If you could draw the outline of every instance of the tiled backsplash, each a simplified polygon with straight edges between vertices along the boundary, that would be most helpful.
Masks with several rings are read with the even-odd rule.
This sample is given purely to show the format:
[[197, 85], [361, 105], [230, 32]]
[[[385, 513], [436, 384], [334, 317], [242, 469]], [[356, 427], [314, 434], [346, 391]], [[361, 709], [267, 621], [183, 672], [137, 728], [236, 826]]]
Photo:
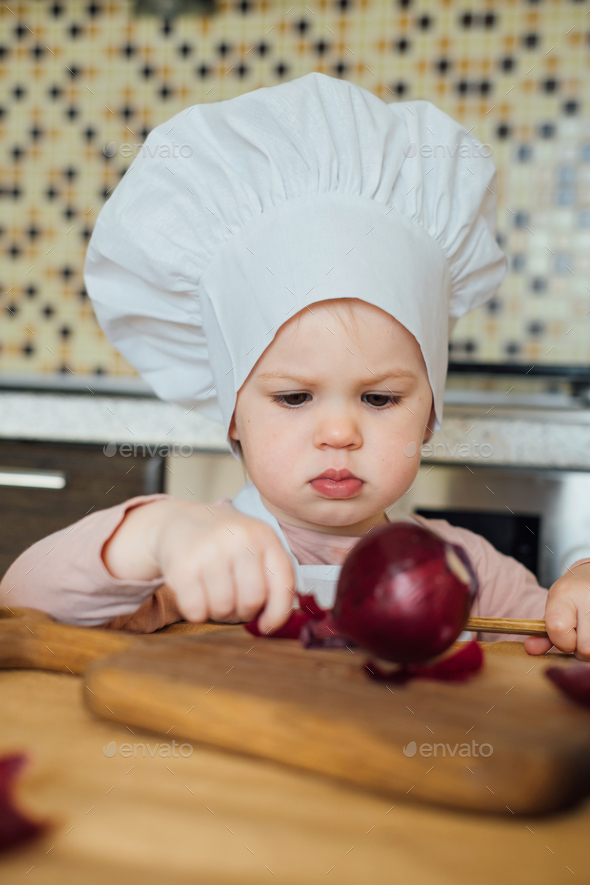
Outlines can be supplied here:
[[508, 255], [510, 271], [492, 303], [460, 321], [452, 338], [452, 359], [458, 361], [588, 364], [590, 353], [590, 7], [587, 2], [503, 0], [488, 3], [400, 0], [310, 0], [309, 4], [285, 2], [220, 2], [215, 16], [185, 16], [169, 21], [151, 17], [135, 18], [126, 2], [13, 2], [0, 8], [0, 133], [1, 285], [0, 369], [5, 372], [41, 372], [134, 374], [102, 336], [85, 292], [82, 273], [86, 247], [98, 212], [132, 160], [104, 146], [127, 144], [140, 146], [152, 128], [191, 104], [227, 99], [256, 88], [286, 81], [314, 70], [349, 79], [389, 102], [423, 98], [433, 101], [491, 147], [498, 172], [498, 240]]

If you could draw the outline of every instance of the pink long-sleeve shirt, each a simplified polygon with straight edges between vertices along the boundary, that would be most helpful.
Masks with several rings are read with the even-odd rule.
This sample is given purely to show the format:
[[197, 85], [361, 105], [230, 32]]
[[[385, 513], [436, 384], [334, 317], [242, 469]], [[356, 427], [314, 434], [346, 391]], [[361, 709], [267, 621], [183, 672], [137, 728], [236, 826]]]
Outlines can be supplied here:
[[[141, 633], [149, 633], [182, 619], [173, 591], [159, 578], [148, 580], [117, 579], [110, 574], [102, 558], [103, 547], [119, 526], [130, 508], [169, 496], [152, 495], [137, 497], [107, 509], [96, 512], [34, 544], [22, 553], [8, 570], [0, 584], [0, 604], [12, 607], [30, 607], [44, 611], [59, 621], [90, 627], [100, 626]], [[418, 522], [448, 541], [462, 546], [472, 561], [479, 580], [480, 590], [471, 612], [473, 616], [541, 619], [544, 614], [547, 592], [538, 583], [534, 575], [516, 560], [500, 553], [484, 538], [468, 530], [451, 526], [447, 521], [414, 517]], [[300, 564], [341, 565], [349, 551], [361, 538], [323, 533], [280, 522], [281, 527], [292, 552]], [[522, 637], [481, 633], [480, 638], [490, 641]], [[230, 498], [220, 498], [214, 503], [232, 506]]]

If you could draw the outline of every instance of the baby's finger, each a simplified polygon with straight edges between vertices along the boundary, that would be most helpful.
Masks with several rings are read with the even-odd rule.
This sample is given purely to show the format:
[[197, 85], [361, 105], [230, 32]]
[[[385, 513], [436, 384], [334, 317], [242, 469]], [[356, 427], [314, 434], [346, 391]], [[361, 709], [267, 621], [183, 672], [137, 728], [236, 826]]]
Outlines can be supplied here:
[[179, 611], [185, 620], [196, 623], [203, 623], [208, 620], [209, 615], [208, 606], [208, 601], [204, 587], [197, 577], [191, 576], [189, 579], [185, 578], [175, 580], [173, 579], [167, 582], [171, 589], [174, 593]]
[[545, 618], [546, 627], [549, 638], [555, 647], [561, 651], [570, 654], [575, 651], [577, 638], [576, 634], [577, 612], [575, 604], [570, 598], [564, 597], [549, 598], [546, 605]]
[[245, 553], [235, 558], [232, 564], [236, 589], [236, 615], [238, 620], [248, 622], [253, 620], [263, 607], [267, 599], [268, 589], [262, 555], [260, 552], [246, 548]]
[[586, 661], [590, 660], [590, 613], [586, 615], [584, 611], [578, 610], [578, 620], [576, 630], [577, 645], [576, 646], [576, 658]]
[[524, 643], [526, 652], [531, 655], [541, 655], [547, 653], [552, 646], [552, 643], [550, 639], [544, 637], [534, 636], [528, 636]]
[[235, 611], [236, 595], [235, 579], [228, 561], [225, 557], [214, 555], [205, 562], [200, 571], [200, 578], [205, 590], [206, 597], [208, 604], [209, 617], [213, 620], [222, 621], [232, 615]]
[[286, 553], [282, 547], [273, 544], [265, 550], [263, 561], [266, 574], [266, 584], [269, 589], [266, 605], [258, 621], [258, 628], [262, 634], [270, 633], [280, 627], [288, 618], [296, 598], [295, 593], [295, 579], [293, 567]]

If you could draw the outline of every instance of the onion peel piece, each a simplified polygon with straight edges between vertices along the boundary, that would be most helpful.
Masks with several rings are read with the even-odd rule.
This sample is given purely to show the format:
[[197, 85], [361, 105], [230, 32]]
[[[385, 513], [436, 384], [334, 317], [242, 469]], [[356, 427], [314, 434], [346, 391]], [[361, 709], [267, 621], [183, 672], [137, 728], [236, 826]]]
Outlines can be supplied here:
[[327, 612], [319, 608], [313, 595], [305, 594], [297, 594], [301, 608], [292, 612], [288, 620], [277, 630], [271, 633], [264, 634], [259, 631], [258, 624], [258, 618], [244, 625], [245, 628], [248, 632], [257, 637], [263, 636], [267, 638], [280, 639], [298, 639], [305, 624], [312, 620], [322, 620]]
[[472, 640], [453, 653], [431, 664], [406, 664], [387, 672], [378, 664], [370, 659], [365, 665], [368, 677], [376, 681], [385, 681], [401, 685], [415, 678], [449, 682], [462, 682], [468, 679], [482, 668], [484, 663], [484, 656], [481, 648], [477, 640]]
[[48, 825], [30, 819], [18, 809], [14, 801], [14, 787], [18, 774], [27, 762], [27, 756], [23, 753], [13, 753], [0, 756], [0, 852], [8, 851], [41, 835], [48, 829]]
[[590, 709], [590, 667], [580, 663], [580, 665], [562, 667], [554, 666], [550, 667], [545, 671], [545, 675], [565, 694], [572, 700], [577, 703]]

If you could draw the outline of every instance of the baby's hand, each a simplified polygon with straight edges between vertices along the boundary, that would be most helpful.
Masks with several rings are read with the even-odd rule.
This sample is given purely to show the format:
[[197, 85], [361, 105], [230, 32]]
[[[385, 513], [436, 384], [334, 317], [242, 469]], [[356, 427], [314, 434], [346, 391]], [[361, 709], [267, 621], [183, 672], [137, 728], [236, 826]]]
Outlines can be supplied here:
[[580, 660], [590, 660], [590, 563], [585, 563], [569, 570], [553, 584], [549, 592], [545, 612], [545, 621], [549, 638], [537, 637], [528, 637], [525, 642], [525, 649], [530, 654], [536, 655], [543, 654], [553, 648], [565, 653], [574, 654]]
[[286, 621], [293, 605], [295, 580], [292, 564], [277, 535], [266, 523], [243, 514], [228, 505], [205, 505], [170, 498], [145, 504], [129, 511], [124, 521], [105, 547], [103, 557], [108, 569], [115, 577], [141, 580], [161, 576], [175, 593], [179, 610], [185, 619], [194, 622], [213, 620], [227, 622], [249, 622], [263, 609], [258, 625], [262, 634], [277, 629]]

